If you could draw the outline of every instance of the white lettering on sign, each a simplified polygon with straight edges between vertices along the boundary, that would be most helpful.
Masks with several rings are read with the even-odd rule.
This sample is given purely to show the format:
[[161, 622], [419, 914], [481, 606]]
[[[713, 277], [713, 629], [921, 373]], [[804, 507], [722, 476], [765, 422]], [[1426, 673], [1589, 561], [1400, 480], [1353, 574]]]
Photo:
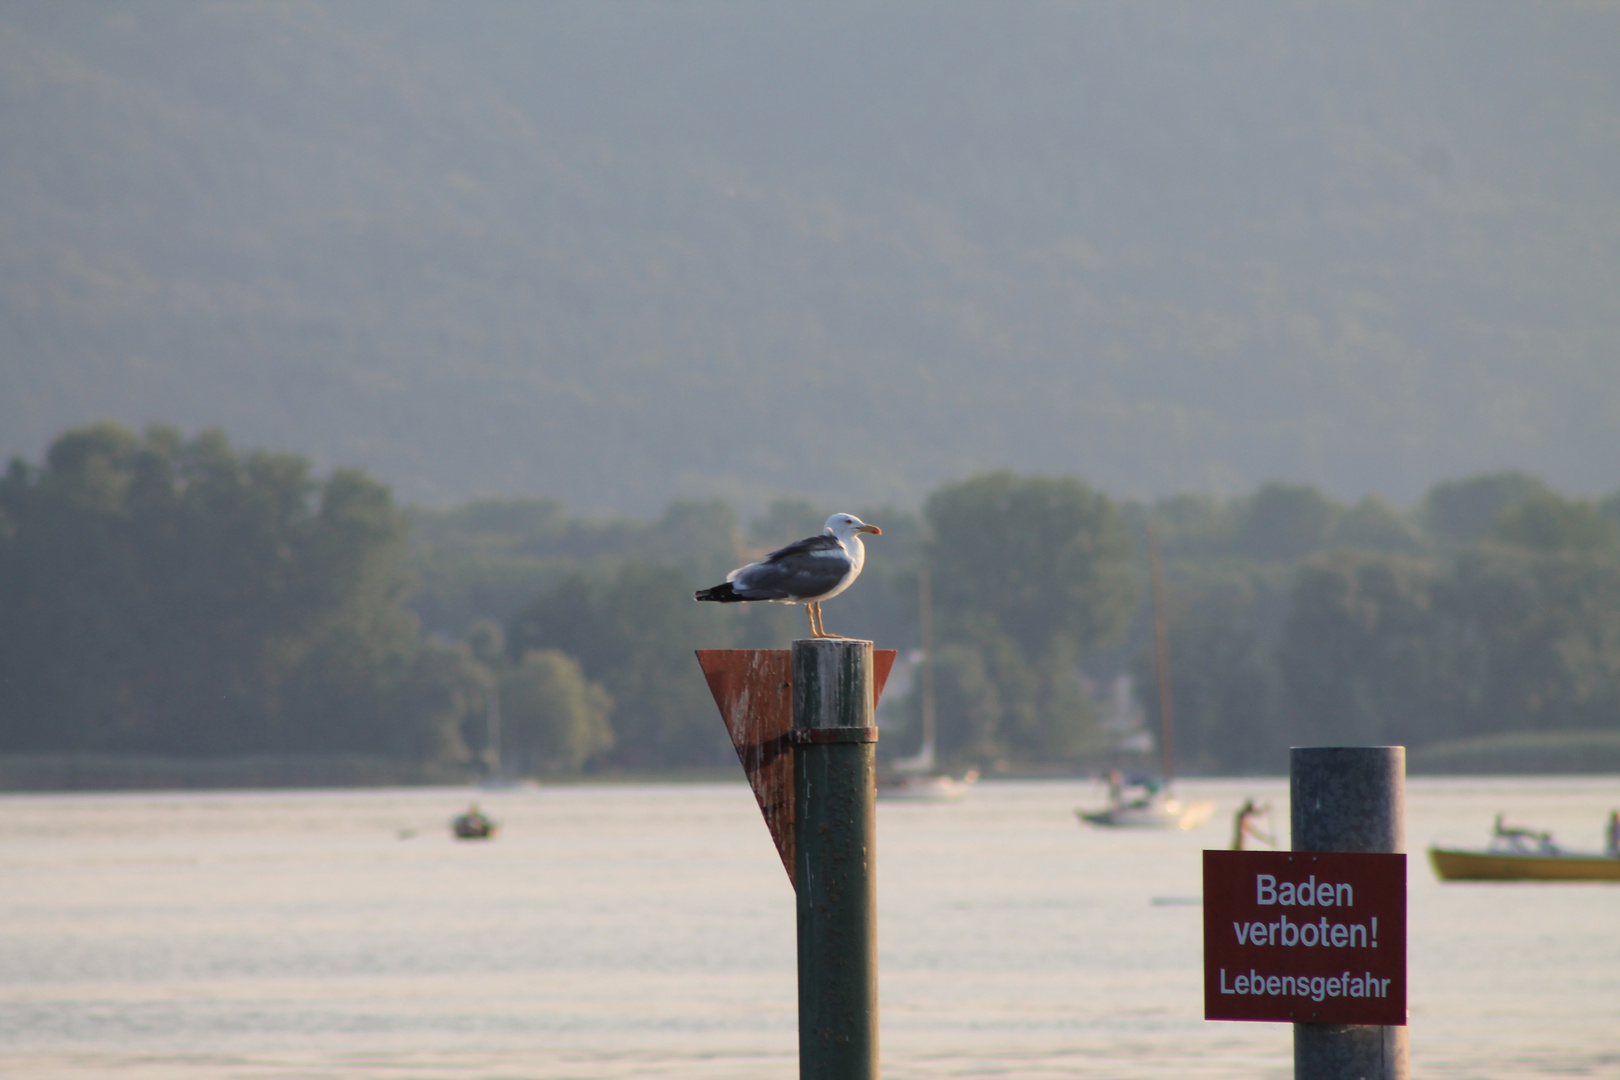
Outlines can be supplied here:
[[1346, 970], [1341, 976], [1325, 977], [1321, 976], [1263, 975], [1252, 969], [1249, 973], [1236, 976], [1230, 988], [1227, 984], [1226, 969], [1220, 968], [1219, 986], [1221, 994], [1237, 994], [1308, 997], [1319, 1003], [1328, 997], [1379, 998], [1387, 996], [1391, 979], [1375, 977], [1369, 972], [1357, 977]]
[[1275, 905], [1286, 906], [1353, 906], [1353, 889], [1349, 883], [1317, 883], [1314, 874], [1305, 882], [1284, 882], [1279, 884], [1274, 876], [1269, 874], [1258, 874], [1256, 878], [1256, 903], [1263, 906]]
[[1325, 915], [1317, 922], [1292, 922], [1283, 913], [1278, 922], [1236, 922], [1232, 923], [1238, 945], [1327, 947], [1344, 948], [1348, 947], [1377, 948], [1377, 916], [1371, 917], [1370, 924], [1350, 923], [1331, 923]]

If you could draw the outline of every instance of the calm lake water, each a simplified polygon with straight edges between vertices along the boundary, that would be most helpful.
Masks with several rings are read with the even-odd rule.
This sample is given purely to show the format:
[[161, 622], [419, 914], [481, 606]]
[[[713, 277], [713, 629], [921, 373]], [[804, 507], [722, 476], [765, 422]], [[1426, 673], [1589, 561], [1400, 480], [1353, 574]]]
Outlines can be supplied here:
[[[445, 825], [474, 796], [456, 789], [0, 797], [0, 1075], [10, 1078], [340, 1078], [790, 1078], [796, 1075], [794, 907], [791, 891], [747, 787], [732, 785], [577, 786], [478, 794], [504, 828], [493, 843], [453, 843]], [[879, 886], [883, 1065], [889, 1079], [959, 1077], [1291, 1077], [1291, 1028], [1201, 1020], [1200, 849], [1228, 843], [1231, 814], [1244, 796], [1270, 800], [1286, 848], [1287, 781], [1266, 781], [1183, 782], [1183, 797], [1217, 799], [1219, 815], [1201, 831], [1170, 835], [1101, 832], [1078, 824], [1072, 810], [1103, 801], [1097, 783], [982, 783], [961, 805], [879, 805]], [[1432, 841], [1482, 844], [1495, 813], [1554, 831], [1565, 846], [1597, 849], [1606, 814], [1620, 803], [1620, 780], [1614, 779], [1414, 780], [1409, 783], [1411, 1052], [1415, 1077], [1620, 1076], [1620, 885], [1438, 885], [1420, 853]]]

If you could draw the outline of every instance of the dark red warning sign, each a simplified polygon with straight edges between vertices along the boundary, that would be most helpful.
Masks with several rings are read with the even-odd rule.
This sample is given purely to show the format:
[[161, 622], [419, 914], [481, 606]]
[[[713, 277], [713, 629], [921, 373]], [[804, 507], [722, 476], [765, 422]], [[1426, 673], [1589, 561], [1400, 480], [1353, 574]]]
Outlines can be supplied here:
[[1402, 854], [1205, 851], [1203, 865], [1205, 1019], [1380, 1025], [1406, 1024], [1406, 856]]

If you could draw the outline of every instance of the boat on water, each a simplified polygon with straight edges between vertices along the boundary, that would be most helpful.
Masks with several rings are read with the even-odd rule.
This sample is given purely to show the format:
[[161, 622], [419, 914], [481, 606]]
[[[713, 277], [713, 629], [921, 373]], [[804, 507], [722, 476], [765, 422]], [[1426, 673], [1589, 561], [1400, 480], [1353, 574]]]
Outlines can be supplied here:
[[1077, 815], [1082, 822], [1103, 827], [1191, 830], [1204, 824], [1215, 811], [1213, 799], [1184, 803], [1172, 796], [1171, 788], [1174, 772], [1174, 753], [1172, 707], [1168, 667], [1167, 629], [1164, 610], [1162, 575], [1156, 534], [1149, 529], [1150, 574], [1159, 694], [1163, 780], [1146, 777], [1125, 777], [1117, 770], [1110, 770], [1106, 777], [1109, 789], [1108, 805], [1099, 811], [1076, 809]]
[[1557, 846], [1549, 832], [1505, 826], [1500, 813], [1496, 818], [1489, 846], [1483, 850], [1454, 849], [1431, 846], [1428, 850], [1430, 861], [1438, 878], [1443, 881], [1620, 881], [1620, 816], [1610, 815], [1607, 850], [1603, 853], [1566, 851]]
[[1076, 813], [1080, 820], [1089, 824], [1106, 827], [1191, 830], [1202, 825], [1213, 815], [1215, 807], [1213, 799], [1185, 803], [1171, 796], [1158, 780], [1147, 777], [1123, 777], [1117, 772], [1109, 773], [1109, 805], [1100, 810], [1090, 811], [1077, 809]]
[[492, 839], [498, 830], [498, 824], [481, 811], [475, 802], [466, 812], [455, 817], [450, 825], [455, 839]]

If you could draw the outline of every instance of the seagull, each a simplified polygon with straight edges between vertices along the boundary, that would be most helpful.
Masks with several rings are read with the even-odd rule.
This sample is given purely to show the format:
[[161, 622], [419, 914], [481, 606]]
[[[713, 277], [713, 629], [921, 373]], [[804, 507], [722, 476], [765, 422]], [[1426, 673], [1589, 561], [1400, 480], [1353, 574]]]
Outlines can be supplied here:
[[861, 573], [866, 555], [860, 533], [881, 534], [881, 529], [849, 514], [840, 513], [827, 518], [824, 532], [770, 552], [762, 561], [749, 564], [730, 572], [725, 583], [695, 592], [695, 600], [725, 603], [763, 601], [805, 604], [813, 638], [840, 637], [825, 632], [821, 619], [820, 602], [845, 591]]

